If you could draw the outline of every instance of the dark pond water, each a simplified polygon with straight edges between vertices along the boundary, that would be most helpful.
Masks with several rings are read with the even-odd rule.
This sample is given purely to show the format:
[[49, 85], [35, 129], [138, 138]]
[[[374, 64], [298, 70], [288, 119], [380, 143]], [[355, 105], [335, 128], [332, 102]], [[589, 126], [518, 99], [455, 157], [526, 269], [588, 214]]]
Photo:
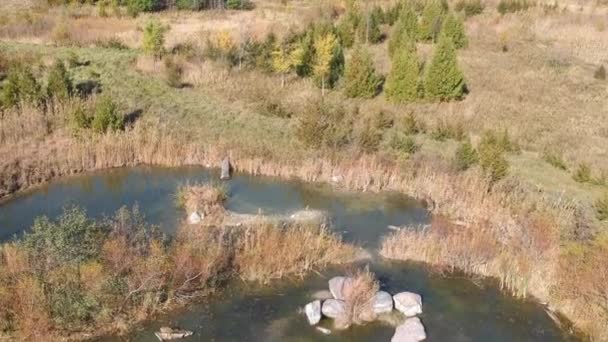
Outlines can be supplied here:
[[[297, 310], [309, 301], [311, 293], [327, 288], [327, 280], [334, 275], [342, 275], [347, 270], [335, 268], [312, 275], [302, 281], [280, 281], [265, 288], [237, 282], [205, 303], [193, 305], [184, 310], [145, 324], [137, 331], [126, 337], [105, 337], [102, 341], [155, 341], [153, 333], [162, 325], [176, 325], [196, 332], [184, 341], [389, 341], [395, 328], [379, 323], [358, 327], [326, 336], [309, 327], [305, 318]], [[576, 339], [562, 331], [548, 316], [541, 305], [531, 301], [515, 299], [500, 292], [495, 282], [490, 280], [473, 281], [465, 277], [445, 277], [431, 272], [422, 265], [409, 263], [389, 262], [377, 258], [368, 265], [381, 281], [382, 287], [392, 293], [407, 290], [423, 295], [423, 314], [421, 318], [426, 327], [429, 341], [568, 341]], [[158, 224], [164, 232], [172, 233], [185, 214], [174, 206], [174, 194], [178, 185], [190, 182], [216, 182], [217, 172], [196, 167], [178, 168], [161, 168], [139, 167], [71, 177], [20, 195], [0, 204], [0, 240], [6, 240], [28, 228], [37, 216], [57, 217], [65, 205], [76, 204], [85, 208], [89, 214], [98, 217], [111, 214], [123, 205], [131, 206], [137, 204], [151, 222]], [[390, 193], [380, 194], [341, 193], [324, 186], [271, 178], [238, 175], [225, 184], [230, 197], [227, 205], [230, 210], [246, 213], [288, 213], [306, 207], [325, 210], [332, 216], [334, 227], [346, 240], [355, 242], [374, 252], [382, 236], [390, 232], [386, 226], [425, 223], [428, 219], [426, 211], [418, 202], [404, 196]]]

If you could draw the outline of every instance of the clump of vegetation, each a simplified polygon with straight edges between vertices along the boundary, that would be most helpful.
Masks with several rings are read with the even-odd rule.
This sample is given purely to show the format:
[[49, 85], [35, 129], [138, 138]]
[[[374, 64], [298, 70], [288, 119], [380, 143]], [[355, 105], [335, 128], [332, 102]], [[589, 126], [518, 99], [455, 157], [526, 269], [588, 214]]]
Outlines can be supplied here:
[[434, 100], [445, 101], [461, 99], [466, 94], [466, 85], [463, 73], [459, 69], [456, 57], [456, 51], [453, 43], [448, 35], [442, 34], [436, 47], [432, 58], [425, 72], [424, 85], [425, 97]]
[[10, 68], [2, 89], [1, 98], [1, 102], [4, 107], [12, 107], [19, 106], [22, 104], [29, 104], [40, 105], [43, 98], [41, 88], [41, 87], [32, 73], [31, 68], [25, 65], [17, 64], [19, 65], [14, 65]]
[[513, 13], [528, 10], [529, 8], [534, 6], [534, 3], [530, 2], [527, 0], [501, 0], [497, 7], [498, 12], [502, 15], [509, 13]]
[[463, 12], [466, 17], [469, 17], [481, 14], [485, 7], [481, 0], [460, 0], [454, 5], [454, 10], [458, 12]]
[[377, 74], [370, 53], [362, 46], [359, 43], [354, 49], [350, 57], [347, 61], [346, 66], [344, 82], [345, 92], [346, 96], [353, 98], [357, 97], [364, 98], [372, 98], [378, 93], [382, 80], [381, 76]]
[[503, 140], [498, 138], [493, 131], [487, 131], [484, 135], [478, 147], [479, 164], [482, 168], [489, 178], [491, 183], [494, 183], [502, 179], [507, 175], [509, 166], [508, 162], [504, 156], [505, 153], [510, 151], [508, 146], [511, 144], [505, 144]]
[[65, 67], [64, 63], [60, 60], [56, 60], [51, 69], [48, 76], [47, 85], [47, 96], [52, 99], [55, 99], [59, 101], [64, 101], [71, 97], [73, 89], [72, 81]]
[[327, 147], [335, 149], [345, 146], [352, 140], [353, 124], [352, 116], [343, 107], [321, 102], [317, 102], [309, 105], [300, 116], [296, 129], [296, 137], [306, 146], [316, 148], [323, 147]]
[[296, 70], [302, 63], [304, 56], [304, 49], [300, 46], [296, 46], [292, 48], [283, 44], [278, 44], [272, 53], [272, 64], [274, 71], [281, 75], [281, 86], [284, 87], [285, 85], [285, 77], [290, 73]]
[[165, 74], [165, 78], [168, 85], [175, 88], [181, 88], [183, 85], [182, 81], [183, 73], [183, 67], [180, 62], [173, 58], [167, 58], [164, 60]]
[[477, 152], [472, 145], [469, 139], [463, 141], [455, 152], [454, 163], [458, 170], [463, 171], [468, 169], [477, 163], [479, 159]]
[[415, 43], [411, 41], [406, 41], [404, 37], [401, 43], [405, 45], [399, 48], [393, 57], [391, 71], [387, 79], [385, 88], [387, 96], [392, 102], [403, 103], [415, 101], [419, 96], [419, 64], [415, 47]]
[[416, 143], [414, 139], [409, 135], [403, 132], [397, 131], [390, 136], [389, 145], [391, 148], [402, 153], [406, 155], [410, 155], [416, 153], [420, 149], [420, 145]]
[[604, 66], [602, 65], [600, 65], [596, 70], [594, 73], [594, 78], [600, 80], [606, 80], [606, 70]]
[[318, 36], [314, 42], [315, 56], [314, 63], [312, 68], [315, 79], [320, 83], [322, 92], [321, 94], [325, 96], [325, 89], [333, 87], [343, 72], [344, 60], [342, 49], [336, 36], [332, 33], [326, 33], [328, 34]]
[[560, 154], [548, 151], [545, 151], [543, 158], [545, 161], [554, 167], [561, 170], [567, 170], [568, 168], [566, 163], [563, 158]]
[[605, 193], [602, 197], [597, 200], [596, 201], [594, 205], [596, 212], [596, 216], [598, 220], [603, 221], [608, 220], [608, 193]]
[[447, 6], [440, 0], [431, 0], [426, 2], [426, 4], [422, 13], [419, 29], [419, 39], [425, 41], [436, 41], [439, 36], [447, 10]]
[[185, 185], [178, 188], [176, 195], [176, 202], [178, 206], [185, 209], [187, 213], [197, 213], [205, 217], [205, 223], [215, 225], [221, 222], [221, 218], [224, 214], [224, 203], [227, 198], [227, 194], [226, 190], [223, 186], [210, 184], [195, 184], [193, 185]]
[[169, 28], [157, 21], [151, 19], [144, 28], [143, 37], [143, 48], [144, 52], [154, 57], [154, 60], [161, 59], [165, 51], [164, 45], [165, 39], [165, 34]]
[[96, 106], [94, 115], [91, 123], [91, 127], [95, 132], [100, 133], [105, 133], [111, 131], [115, 131], [119, 130], [123, 128], [123, 117], [119, 114], [117, 105], [108, 97], [102, 97], [99, 101]]
[[433, 128], [430, 134], [433, 139], [440, 141], [444, 141], [448, 139], [451, 139], [459, 141], [465, 139], [465, 132], [462, 123], [458, 122], [452, 123], [446, 120], [440, 120]]
[[340, 328], [345, 328], [353, 324], [364, 324], [373, 321], [376, 317], [373, 308], [373, 299], [379, 288], [379, 283], [374, 274], [367, 268], [363, 270], [359, 269], [354, 274], [349, 277], [352, 281], [349, 287], [349, 291], [346, 291], [344, 300], [345, 310], [345, 315], [336, 318], [335, 324]]
[[580, 163], [582, 164], [579, 164], [573, 175], [573, 179], [577, 182], [582, 183], [590, 183], [592, 180], [591, 169], [589, 165], [585, 163]]
[[405, 5], [399, 15], [398, 20], [393, 30], [389, 41], [388, 50], [391, 57], [397, 52], [404, 48], [408, 48], [415, 47], [415, 41], [417, 37], [419, 29], [418, 26], [418, 19], [416, 14], [411, 7], [411, 5]]

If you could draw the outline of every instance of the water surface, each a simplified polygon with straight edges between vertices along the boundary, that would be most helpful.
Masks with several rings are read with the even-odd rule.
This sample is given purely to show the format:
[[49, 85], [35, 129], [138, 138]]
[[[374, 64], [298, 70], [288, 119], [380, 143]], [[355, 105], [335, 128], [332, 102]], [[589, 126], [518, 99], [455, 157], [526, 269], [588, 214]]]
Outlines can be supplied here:
[[[147, 323], [126, 338], [132, 341], [155, 341], [153, 333], [162, 325], [176, 325], [196, 332], [184, 341], [389, 341], [395, 328], [379, 323], [375, 323], [326, 336], [309, 327], [304, 316], [298, 313], [298, 308], [309, 302], [311, 293], [327, 288], [327, 280], [356, 267], [334, 268], [311, 275], [302, 281], [284, 280], [265, 287], [235, 282], [220, 294], [203, 303], [194, 304], [183, 310]], [[423, 321], [430, 341], [567, 341], [576, 339], [562, 331], [548, 316], [541, 305], [532, 301], [515, 299], [500, 292], [495, 282], [490, 280], [472, 280], [465, 277], [444, 277], [433, 273], [420, 264], [384, 261], [377, 258], [368, 265], [379, 278], [384, 289], [392, 293], [407, 290], [423, 295]], [[173, 168], [140, 167], [131, 169], [120, 169], [70, 177], [22, 194], [0, 204], [0, 239], [6, 240], [30, 227], [35, 217], [42, 215], [57, 217], [66, 205], [79, 204], [95, 217], [110, 215], [122, 206], [138, 205], [149, 221], [158, 225], [168, 234], [173, 233], [185, 214], [174, 206], [174, 194], [179, 184], [216, 181], [219, 175], [216, 171], [195, 167]], [[334, 229], [347, 240], [363, 246], [372, 252], [376, 250], [382, 236], [390, 232], [387, 225], [422, 224], [428, 221], [427, 213], [421, 204], [405, 196], [393, 193], [375, 194], [337, 192], [326, 186], [272, 178], [238, 175], [224, 184], [229, 195], [228, 208], [237, 212], [282, 214], [305, 208], [325, 210], [331, 215]], [[109, 336], [100, 340], [120, 342], [123, 338]]]

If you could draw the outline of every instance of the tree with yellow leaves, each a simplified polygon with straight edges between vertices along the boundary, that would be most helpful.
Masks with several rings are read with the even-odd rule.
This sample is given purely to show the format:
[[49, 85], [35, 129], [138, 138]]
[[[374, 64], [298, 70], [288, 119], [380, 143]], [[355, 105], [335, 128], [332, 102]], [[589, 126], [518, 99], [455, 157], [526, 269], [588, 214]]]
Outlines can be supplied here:
[[335, 62], [342, 56], [339, 44], [336, 35], [330, 32], [324, 35], [319, 36], [314, 40], [315, 58], [313, 69], [313, 75], [321, 81], [322, 96], [324, 96], [327, 83], [332, 81], [332, 75], [336, 71], [335, 69], [340, 68], [342, 64]]
[[272, 65], [275, 72], [281, 74], [281, 87], [285, 87], [285, 80], [286, 76], [297, 68], [302, 62], [304, 55], [304, 49], [299, 45], [294, 48], [290, 49], [289, 47], [282, 44], [277, 44], [272, 54]]

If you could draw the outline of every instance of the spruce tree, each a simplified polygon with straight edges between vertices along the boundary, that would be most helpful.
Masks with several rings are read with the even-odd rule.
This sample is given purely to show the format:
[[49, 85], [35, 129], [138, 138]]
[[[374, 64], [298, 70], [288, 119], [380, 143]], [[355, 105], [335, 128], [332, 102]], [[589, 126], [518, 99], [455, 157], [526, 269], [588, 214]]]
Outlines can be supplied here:
[[388, 47], [390, 57], [402, 46], [407, 43], [415, 43], [411, 38], [415, 39], [418, 33], [418, 18], [410, 5], [403, 5], [399, 18], [391, 36]]
[[478, 158], [476, 150], [473, 147], [470, 140], [466, 140], [458, 148], [455, 153], [455, 165], [458, 170], [465, 170], [469, 168], [478, 162]]
[[358, 30], [359, 34], [359, 38], [363, 41], [374, 44], [379, 43], [382, 39], [382, 32], [380, 28], [380, 18], [372, 12], [366, 14], [361, 23]]
[[[411, 102], [418, 98], [419, 70], [419, 64], [415, 47], [408, 36], [406, 36], [405, 43], [395, 54], [392, 60], [392, 67], [386, 83], [386, 93], [389, 100], [399, 103]], [[411, 43], [406, 43], [408, 39]], [[413, 45], [415, 48], [409, 48]]]
[[376, 73], [371, 55], [361, 44], [357, 43], [346, 65], [345, 76], [345, 94], [349, 97], [353, 98], [358, 97], [367, 98], [371, 98], [375, 96], [382, 81], [381, 77]]
[[426, 41], [435, 41], [439, 34], [445, 14], [445, 8], [440, 0], [429, 0], [423, 10], [419, 28], [419, 39]]
[[438, 43], [435, 48], [432, 59], [425, 72], [424, 84], [425, 92], [425, 96], [432, 100], [444, 101], [463, 98], [466, 88], [464, 77], [458, 66], [456, 52], [453, 44], [449, 37], [445, 35], [441, 35]]
[[54, 98], [60, 100], [65, 100], [71, 96], [73, 87], [72, 82], [65, 67], [63, 62], [60, 60], [56, 60], [52, 68], [49, 73], [47, 84], [47, 96], [50, 98]]
[[456, 49], [460, 49], [466, 47], [468, 44], [468, 40], [465, 33], [464, 23], [460, 17], [451, 12], [447, 16], [445, 20], [443, 25], [441, 34], [449, 37], [452, 41]]

